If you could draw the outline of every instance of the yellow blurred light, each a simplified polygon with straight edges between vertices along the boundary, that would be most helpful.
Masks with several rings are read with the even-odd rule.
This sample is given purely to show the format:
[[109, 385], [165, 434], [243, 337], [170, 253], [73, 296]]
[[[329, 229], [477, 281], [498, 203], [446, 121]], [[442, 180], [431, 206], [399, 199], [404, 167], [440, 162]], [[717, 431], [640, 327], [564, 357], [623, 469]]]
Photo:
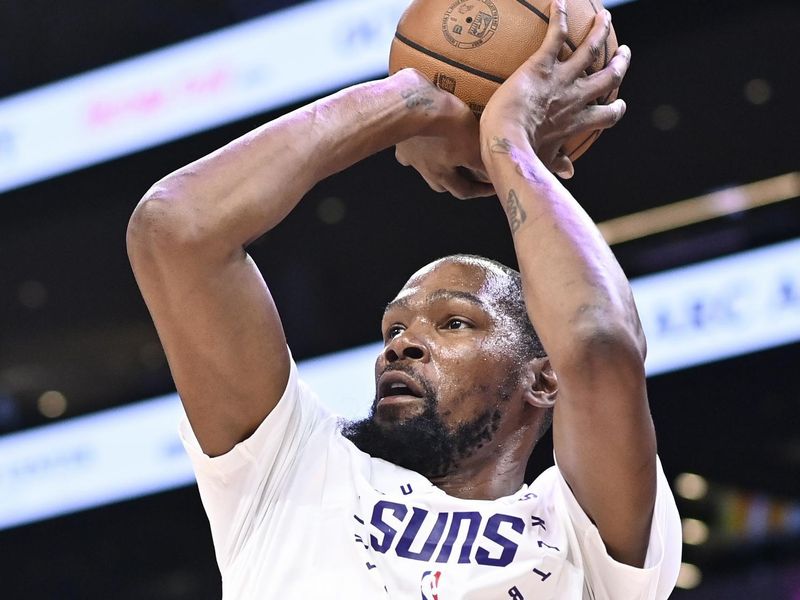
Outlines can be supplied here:
[[682, 521], [683, 542], [690, 545], [699, 545], [703, 544], [708, 540], [709, 534], [709, 527], [702, 521], [691, 518], [684, 518]]
[[597, 225], [609, 245], [613, 245], [741, 212], [752, 209], [793, 199], [800, 195], [800, 172], [796, 171], [774, 177], [742, 185], [731, 187], [696, 197], [652, 208], [611, 219]]
[[39, 412], [46, 417], [51, 418], [57, 418], [63, 415], [66, 411], [68, 403], [66, 397], [59, 391], [52, 390], [44, 392], [38, 399], [37, 404]]
[[704, 498], [708, 491], [708, 483], [706, 479], [699, 475], [691, 473], [682, 473], [675, 479], [675, 490], [680, 496], [689, 500], [698, 500]]
[[698, 567], [689, 563], [681, 563], [676, 586], [682, 589], [692, 589], [698, 586], [702, 580], [702, 573]]

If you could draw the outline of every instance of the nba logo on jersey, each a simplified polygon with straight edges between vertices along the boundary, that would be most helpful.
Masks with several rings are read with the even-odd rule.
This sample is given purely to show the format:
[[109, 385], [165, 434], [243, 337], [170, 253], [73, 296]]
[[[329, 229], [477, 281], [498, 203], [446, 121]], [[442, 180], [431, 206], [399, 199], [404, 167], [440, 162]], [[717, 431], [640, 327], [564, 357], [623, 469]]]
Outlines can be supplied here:
[[422, 576], [420, 584], [421, 590], [421, 600], [439, 600], [438, 591], [439, 579], [441, 575], [441, 571], [425, 571]]

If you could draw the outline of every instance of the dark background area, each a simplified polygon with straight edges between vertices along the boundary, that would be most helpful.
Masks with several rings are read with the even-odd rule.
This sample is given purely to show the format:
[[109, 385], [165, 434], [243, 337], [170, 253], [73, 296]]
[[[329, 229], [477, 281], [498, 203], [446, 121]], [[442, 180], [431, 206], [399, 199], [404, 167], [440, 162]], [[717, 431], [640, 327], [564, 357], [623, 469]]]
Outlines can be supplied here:
[[[126, 221], [139, 198], [160, 177], [280, 113], [266, 114], [58, 178], [0, 195], [0, 434], [51, 422], [37, 411], [36, 400], [44, 390], [61, 389], [70, 401], [66, 419], [174, 390], [157, 338], [130, 271], [125, 250]], [[598, 221], [797, 169], [800, 13], [797, 2], [639, 1], [613, 9], [617, 36], [633, 48], [633, 64], [621, 92], [629, 107], [625, 119], [577, 163], [577, 175], [567, 186]], [[295, 358], [300, 359], [376, 340], [381, 309], [414, 270], [434, 258], [457, 251], [482, 254], [515, 265], [505, 218], [496, 200], [461, 202], [430, 192], [416, 173], [398, 166], [390, 149], [318, 185], [287, 220], [250, 247], [275, 296]], [[0, 598], [219, 598], [219, 582], [206, 521], [194, 487], [0, 532]], [[800, 499], [800, 386], [800, 344], [651, 378], [650, 397], [668, 479], [685, 470], [702, 474], [720, 488], [793, 501]], [[158, 3], [30, 0], [0, 3], [0, 97], [275, 10], [291, 2], [162, 0]], [[630, 277], [800, 236], [800, 202], [796, 200], [620, 245], [614, 250]], [[782, 580], [800, 580], [800, 540], [791, 537], [687, 549], [686, 556], [705, 569], [706, 583], [691, 592], [676, 592], [674, 598], [732, 597], [790, 599]], [[713, 512], [714, 507], [683, 502], [684, 514]], [[753, 100], [753, 80], [768, 92]], [[330, 224], [331, 206], [340, 218]], [[26, 301], [32, 289], [38, 301]]]

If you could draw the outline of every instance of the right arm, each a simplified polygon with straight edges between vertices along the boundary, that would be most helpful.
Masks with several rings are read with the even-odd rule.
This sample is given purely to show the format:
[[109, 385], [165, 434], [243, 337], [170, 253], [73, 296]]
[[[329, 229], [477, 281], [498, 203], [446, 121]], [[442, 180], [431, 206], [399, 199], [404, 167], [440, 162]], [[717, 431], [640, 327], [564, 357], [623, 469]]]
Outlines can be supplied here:
[[[279, 314], [259, 270], [243, 248], [279, 223], [317, 182], [374, 153], [415, 135], [442, 137], [445, 132], [462, 132], [448, 144], [452, 149], [451, 163], [481, 170], [476, 124], [465, 105], [433, 87], [414, 71], [407, 70], [380, 81], [355, 86], [286, 115], [251, 132], [207, 156], [176, 171], [155, 184], [138, 204], [131, 218], [127, 235], [128, 251], [134, 274], [155, 324], [189, 420], [203, 451], [210, 456], [222, 455], [251, 434], [276, 405], [285, 388], [289, 372], [289, 358]], [[462, 181], [463, 195], [488, 195], [492, 186]]]

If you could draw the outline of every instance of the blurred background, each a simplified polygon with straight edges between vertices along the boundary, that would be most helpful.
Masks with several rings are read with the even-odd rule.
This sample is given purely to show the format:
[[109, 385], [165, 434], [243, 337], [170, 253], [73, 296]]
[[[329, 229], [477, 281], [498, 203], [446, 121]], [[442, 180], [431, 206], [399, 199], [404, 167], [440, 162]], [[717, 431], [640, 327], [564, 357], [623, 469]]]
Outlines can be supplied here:
[[[269, 119], [345, 85], [382, 76], [402, 0], [344, 0], [295, 3], [290, 0], [164, 0], [147, 3], [127, 1], [0, 2], [0, 599], [219, 599], [220, 583], [205, 515], [175, 431], [179, 410], [163, 352], [126, 260], [125, 228], [135, 204], [155, 180]], [[651, 348], [648, 365], [650, 398], [663, 462], [684, 519], [684, 564], [674, 598], [800, 600], [800, 131], [795, 94], [800, 93], [800, 5], [792, 1], [633, 0], [611, 8], [618, 37], [633, 48], [633, 63], [621, 93], [628, 103], [627, 117], [580, 159], [569, 188], [599, 224], [633, 283]], [[476, 253], [516, 264], [505, 218], [496, 200], [460, 202], [432, 193], [415, 173], [398, 166], [390, 149], [318, 185], [285, 222], [250, 247], [275, 296], [295, 358], [346, 414], [362, 413], [371, 398], [369, 367], [383, 306], [417, 267], [454, 251]], [[547, 439], [529, 468], [532, 477], [548, 464]]]

